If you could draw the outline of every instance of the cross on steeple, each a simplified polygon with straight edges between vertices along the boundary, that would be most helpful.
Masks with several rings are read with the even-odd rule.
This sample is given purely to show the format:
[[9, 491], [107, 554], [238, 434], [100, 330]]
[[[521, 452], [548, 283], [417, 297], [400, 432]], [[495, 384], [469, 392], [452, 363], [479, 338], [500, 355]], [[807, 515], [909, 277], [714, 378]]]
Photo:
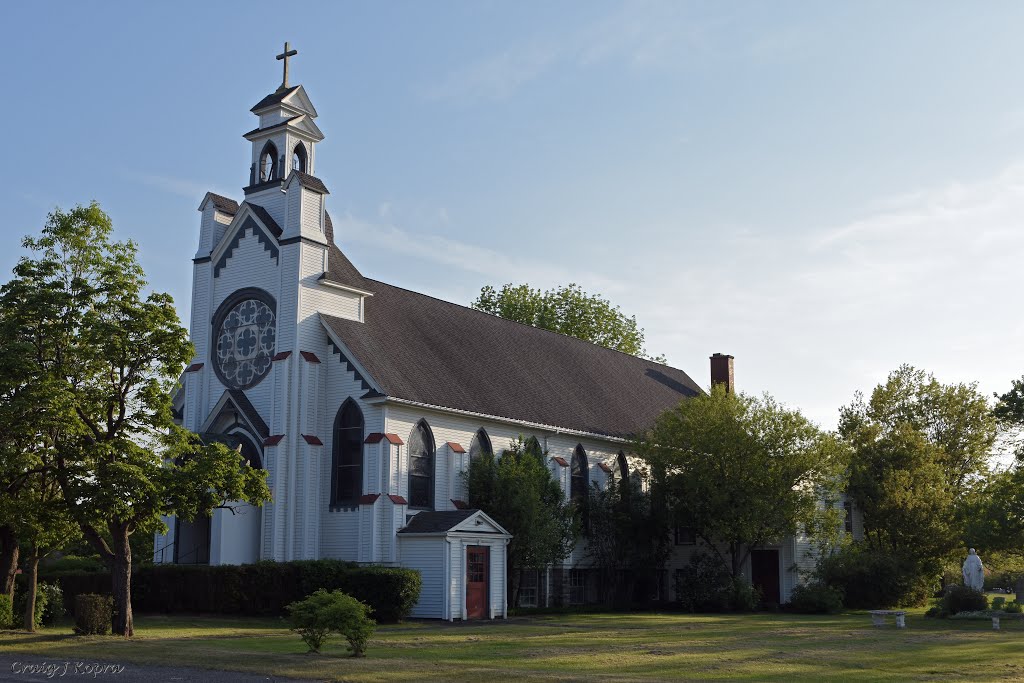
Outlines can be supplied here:
[[276, 56], [276, 60], [283, 60], [283, 80], [280, 89], [288, 89], [288, 58], [297, 54], [297, 50], [290, 50], [290, 44], [286, 41], [284, 45], [284, 52]]

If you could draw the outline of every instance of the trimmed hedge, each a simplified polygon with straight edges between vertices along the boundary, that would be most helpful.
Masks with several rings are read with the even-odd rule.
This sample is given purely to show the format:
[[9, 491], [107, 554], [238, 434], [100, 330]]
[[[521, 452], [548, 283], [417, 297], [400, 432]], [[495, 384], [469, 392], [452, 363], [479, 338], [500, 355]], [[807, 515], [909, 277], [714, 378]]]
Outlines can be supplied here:
[[14, 628], [13, 609], [13, 604], [10, 596], [6, 594], [0, 594], [0, 629]]
[[87, 594], [80, 594], [75, 597], [75, 607], [74, 612], [76, 633], [84, 635], [96, 634], [105, 635], [111, 632], [112, 625], [113, 603], [112, 599], [109, 595]]
[[[132, 604], [135, 611], [157, 613], [206, 613], [257, 616], [281, 616], [286, 614], [286, 605], [304, 598], [319, 589], [340, 590], [371, 606], [373, 618], [380, 622], [396, 622], [406, 617], [418, 601], [421, 585], [420, 573], [409, 569], [359, 565], [335, 560], [312, 560], [288, 562], [264, 561], [247, 565], [148, 565], [138, 568], [132, 575]], [[86, 593], [109, 593], [111, 589], [110, 573], [76, 571], [48, 573], [39, 579], [61, 584], [66, 606], [73, 606], [75, 596]]]

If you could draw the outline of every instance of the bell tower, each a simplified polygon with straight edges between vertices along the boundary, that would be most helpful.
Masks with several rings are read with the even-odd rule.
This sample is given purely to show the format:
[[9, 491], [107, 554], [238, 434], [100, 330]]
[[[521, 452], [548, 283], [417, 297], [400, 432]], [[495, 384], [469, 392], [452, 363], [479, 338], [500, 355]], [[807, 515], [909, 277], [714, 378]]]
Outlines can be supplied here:
[[250, 110], [259, 118], [258, 127], [243, 135], [252, 145], [252, 153], [248, 184], [244, 189], [247, 200], [252, 195], [280, 188], [294, 170], [314, 176], [315, 166], [315, 145], [325, 137], [314, 121], [317, 113], [302, 85], [289, 86], [289, 59], [297, 54], [286, 41], [284, 51], [276, 57], [283, 62], [283, 76], [281, 85], [272, 93], [265, 97]]

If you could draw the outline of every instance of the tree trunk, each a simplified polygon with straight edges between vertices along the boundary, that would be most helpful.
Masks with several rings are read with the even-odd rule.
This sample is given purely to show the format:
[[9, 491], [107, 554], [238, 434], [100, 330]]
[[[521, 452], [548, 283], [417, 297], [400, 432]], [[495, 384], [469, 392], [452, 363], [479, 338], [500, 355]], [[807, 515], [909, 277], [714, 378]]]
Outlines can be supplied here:
[[112, 579], [112, 590], [114, 605], [113, 634], [131, 638], [134, 634], [131, 600], [131, 564], [132, 560], [127, 525], [123, 524], [116, 526], [111, 525], [113, 540]]
[[30, 632], [34, 632], [36, 627], [35, 618], [35, 611], [37, 592], [37, 584], [39, 557], [39, 552], [37, 548], [33, 548], [31, 553], [28, 558], [26, 564], [27, 573], [25, 610], [24, 617], [24, 629]]
[[3, 582], [2, 588], [4, 593], [13, 601], [16, 574], [19, 560], [19, 547], [12, 527], [6, 526], [0, 526], [0, 563], [0, 576]]

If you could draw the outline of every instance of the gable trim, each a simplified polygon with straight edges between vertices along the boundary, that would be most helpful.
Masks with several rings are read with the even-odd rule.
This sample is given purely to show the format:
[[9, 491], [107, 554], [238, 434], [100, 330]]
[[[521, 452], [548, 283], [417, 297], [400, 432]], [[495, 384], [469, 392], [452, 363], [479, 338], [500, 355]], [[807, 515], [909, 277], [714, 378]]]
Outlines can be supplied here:
[[213, 276], [217, 278], [221, 270], [226, 266], [234, 251], [239, 245], [247, 230], [252, 230], [259, 242], [275, 261], [275, 265], [279, 265], [279, 249], [275, 241], [251, 215], [245, 215], [245, 220], [240, 221], [240, 225], [230, 238], [226, 240], [222, 239], [221, 243], [215, 251], [211, 258], [219, 251], [220, 255], [215, 264]]
[[365, 391], [375, 390], [382, 394], [384, 393], [379, 386], [368, 374], [361, 364], [356, 360], [351, 352], [335, 335], [333, 331], [327, 324], [322, 315], [320, 315], [320, 321], [327, 334], [329, 346], [334, 354], [339, 355], [341, 364], [342, 362], [348, 371], [353, 373], [356, 380], [360, 382], [362, 389]]

